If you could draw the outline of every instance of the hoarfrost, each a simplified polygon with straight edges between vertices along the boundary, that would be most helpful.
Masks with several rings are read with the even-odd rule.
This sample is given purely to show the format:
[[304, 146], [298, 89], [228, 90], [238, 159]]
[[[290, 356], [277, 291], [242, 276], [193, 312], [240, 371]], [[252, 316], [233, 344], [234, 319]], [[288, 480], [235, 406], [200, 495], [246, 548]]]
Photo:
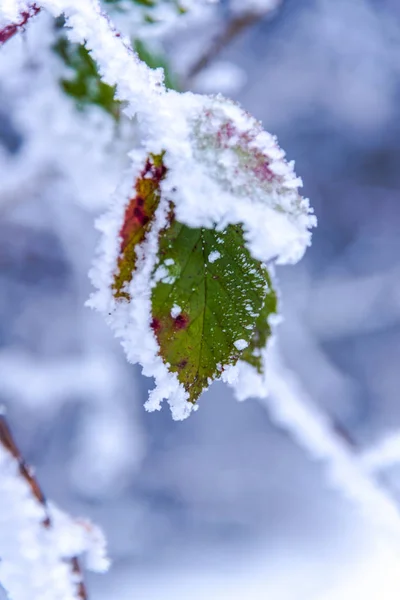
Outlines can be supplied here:
[[213, 263], [221, 257], [221, 255], [219, 251], [213, 251], [209, 254], [208, 259], [208, 261], [211, 263]]

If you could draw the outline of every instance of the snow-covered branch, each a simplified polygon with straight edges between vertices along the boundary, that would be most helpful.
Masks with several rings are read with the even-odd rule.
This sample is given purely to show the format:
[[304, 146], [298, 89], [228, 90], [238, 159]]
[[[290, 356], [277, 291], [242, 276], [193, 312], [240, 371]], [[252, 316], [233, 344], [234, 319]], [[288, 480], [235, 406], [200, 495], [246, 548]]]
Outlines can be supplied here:
[[4, 417], [0, 415], [0, 496], [1, 500], [0, 523], [0, 582], [12, 600], [86, 600], [87, 594], [78, 557], [84, 555], [86, 566], [92, 570], [103, 571], [107, 568], [107, 561], [104, 554], [104, 541], [99, 530], [89, 523], [75, 521], [47, 502], [31, 470], [25, 463], [11, 434]]
[[315, 406], [296, 377], [284, 364], [278, 350], [274, 347], [270, 351], [268, 380], [269, 384], [269, 393], [262, 400], [270, 415], [272, 421], [288, 433], [312, 458], [325, 464], [329, 484], [338, 489], [341, 494], [356, 505], [370, 522], [374, 523], [395, 541], [396, 545], [400, 548], [400, 511], [396, 501], [392, 499], [389, 492], [375, 480], [370, 471], [368, 460], [359, 456], [344, 435], [339, 434], [328, 416]]
[[381, 472], [394, 466], [399, 465], [400, 461], [400, 431], [393, 431], [384, 436], [383, 439], [377, 442], [361, 454], [360, 459], [365, 468], [372, 473], [376, 473]]

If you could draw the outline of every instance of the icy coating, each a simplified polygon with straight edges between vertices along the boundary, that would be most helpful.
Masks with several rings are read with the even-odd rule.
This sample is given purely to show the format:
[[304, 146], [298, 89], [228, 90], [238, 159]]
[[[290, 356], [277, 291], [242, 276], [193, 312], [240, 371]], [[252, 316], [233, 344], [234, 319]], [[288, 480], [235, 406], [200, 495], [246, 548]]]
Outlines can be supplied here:
[[[162, 69], [152, 70], [143, 63], [131, 49], [129, 41], [121, 36], [96, 0], [42, 0], [36, 4], [48, 10], [55, 16], [64, 13], [69, 36], [72, 41], [84, 43], [97, 63], [104, 82], [117, 87], [117, 98], [126, 102], [125, 112], [129, 117], [138, 116], [142, 148], [131, 152], [132, 167], [112, 199], [109, 210], [98, 225], [103, 234], [97, 259], [91, 276], [97, 290], [89, 304], [103, 313], [123, 345], [129, 361], [142, 364], [144, 374], [155, 378], [156, 384], [146, 405], [148, 410], [158, 410], [163, 399], [168, 399], [175, 420], [185, 418], [195, 407], [187, 402], [187, 393], [159, 356], [159, 349], [151, 324], [151, 293], [153, 268], [157, 265], [158, 234], [166, 224], [169, 205], [173, 202], [176, 220], [192, 228], [215, 228], [222, 231], [230, 224], [241, 224], [248, 249], [254, 258], [265, 263], [294, 263], [302, 257], [311, 240], [310, 229], [317, 223], [308, 202], [297, 192], [302, 183], [295, 175], [293, 163], [288, 163], [274, 136], [264, 131], [260, 123], [235, 103], [220, 96], [211, 97], [165, 90]], [[151, 228], [136, 251], [135, 271], [125, 291], [126, 298], [115, 299], [112, 292], [113, 279], [120, 252], [120, 231], [135, 180], [142, 171], [150, 154], [162, 156], [167, 175], [160, 183], [161, 199], [155, 213]], [[265, 395], [253, 366], [242, 364], [246, 377], [239, 377], [238, 382], [247, 381], [246, 392], [241, 388], [239, 396]], [[0, 17], [6, 20], [27, 4], [10, 0], [6, 10], [0, 7]], [[164, 280], [169, 277], [163, 264], [157, 272], [155, 280]], [[209, 261], [218, 260], [213, 252]], [[223, 365], [226, 379], [228, 365]], [[232, 371], [229, 381], [236, 381]]]

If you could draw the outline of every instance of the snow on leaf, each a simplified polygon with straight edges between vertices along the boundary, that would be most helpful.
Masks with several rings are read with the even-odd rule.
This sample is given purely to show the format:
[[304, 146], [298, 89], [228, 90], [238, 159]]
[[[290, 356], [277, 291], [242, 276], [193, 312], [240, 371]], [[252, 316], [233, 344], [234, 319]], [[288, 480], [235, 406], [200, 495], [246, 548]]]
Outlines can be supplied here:
[[[178, 223], [171, 212], [170, 222], [160, 235], [159, 261], [154, 272], [156, 276], [152, 293], [152, 326], [160, 347], [160, 354], [170, 370], [177, 373], [178, 378], [188, 393], [190, 402], [194, 402], [213, 380], [219, 378], [225, 367], [234, 365], [251, 342], [256, 319], [263, 307], [268, 278], [266, 270], [259, 261], [253, 259], [244, 244], [241, 225], [229, 225], [223, 233], [212, 229], [194, 229]], [[217, 237], [221, 256], [217, 263], [209, 262], [208, 257], [217, 244]], [[160, 265], [165, 269], [161, 281], [157, 275], [160, 271]], [[175, 316], [175, 306], [180, 306], [180, 312]]]
[[295, 176], [294, 163], [285, 161], [285, 153], [279, 146], [275, 137], [264, 130], [259, 122], [236, 103], [221, 96], [203, 97], [192, 95], [181, 95], [179, 107], [187, 120], [185, 152], [175, 141], [167, 140], [162, 143], [166, 153], [166, 163], [170, 171], [169, 179], [177, 191], [174, 196], [177, 220], [192, 227], [214, 227], [222, 230], [229, 224], [242, 223], [245, 242], [252, 256], [266, 263], [273, 260], [281, 264], [297, 262], [301, 258], [311, 239], [310, 229], [317, 223], [308, 202], [297, 190], [302, 184], [301, 179]]
[[129, 294], [126, 290], [126, 286], [131, 281], [137, 259], [136, 248], [144, 239], [147, 231], [151, 228], [151, 221], [160, 200], [160, 182], [165, 175], [165, 168], [162, 162], [162, 156], [150, 155], [140, 175], [135, 184], [135, 191], [126, 208], [123, 223], [120, 232], [121, 243], [120, 248], [120, 254], [113, 284], [114, 296], [120, 298], [124, 297], [129, 299]]
[[270, 277], [266, 272], [266, 278], [268, 282], [268, 291], [264, 299], [263, 306], [256, 320], [255, 327], [252, 337], [248, 346], [244, 351], [240, 359], [246, 362], [256, 368], [259, 374], [263, 374], [264, 364], [262, 357], [262, 350], [266, 347], [268, 340], [272, 334], [270, 320], [271, 315], [276, 315], [278, 311], [277, 295], [272, 286]]

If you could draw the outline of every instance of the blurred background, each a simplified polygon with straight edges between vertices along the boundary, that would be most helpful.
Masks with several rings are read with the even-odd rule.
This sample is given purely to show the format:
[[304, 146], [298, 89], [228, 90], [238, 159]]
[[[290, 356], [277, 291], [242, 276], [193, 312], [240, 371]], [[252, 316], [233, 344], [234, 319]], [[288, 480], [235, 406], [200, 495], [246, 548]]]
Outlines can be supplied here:
[[[106, 575], [87, 576], [90, 597], [95, 600], [115, 599], [274, 600], [392, 600], [400, 595], [400, 555], [398, 546], [326, 477], [326, 462], [313, 459], [284, 429], [273, 424], [265, 403], [254, 400], [238, 403], [224, 384], [216, 384], [200, 399], [200, 409], [185, 422], [173, 422], [168, 408], [149, 415], [143, 408], [151, 382], [140, 375], [140, 368], [128, 364], [121, 348], [100, 316], [84, 306], [91, 290], [88, 274], [98, 240], [93, 220], [102, 212], [127, 163], [126, 153], [136, 141], [133, 125], [112, 118], [102, 99], [88, 100], [80, 88], [68, 89], [64, 82], [86, 68], [55, 47], [54, 24], [42, 13], [20, 39], [11, 39], [0, 51], [0, 397], [20, 447], [49, 497], [69, 513], [90, 517], [105, 530], [113, 566]], [[108, 5], [120, 27], [134, 29], [150, 64], [167, 64], [172, 85], [205, 93], [221, 92], [236, 99], [274, 133], [304, 181], [304, 189], [319, 219], [312, 246], [298, 265], [277, 269], [284, 320], [277, 332], [281, 359], [313, 406], [320, 410], [356, 456], [400, 430], [400, 3], [396, 0], [241, 0], [203, 6], [179, 20], [166, 15], [167, 25], [139, 26], [136, 12], [130, 22], [114, 1]], [[400, 504], [400, 440], [375, 478], [384, 491]]]

